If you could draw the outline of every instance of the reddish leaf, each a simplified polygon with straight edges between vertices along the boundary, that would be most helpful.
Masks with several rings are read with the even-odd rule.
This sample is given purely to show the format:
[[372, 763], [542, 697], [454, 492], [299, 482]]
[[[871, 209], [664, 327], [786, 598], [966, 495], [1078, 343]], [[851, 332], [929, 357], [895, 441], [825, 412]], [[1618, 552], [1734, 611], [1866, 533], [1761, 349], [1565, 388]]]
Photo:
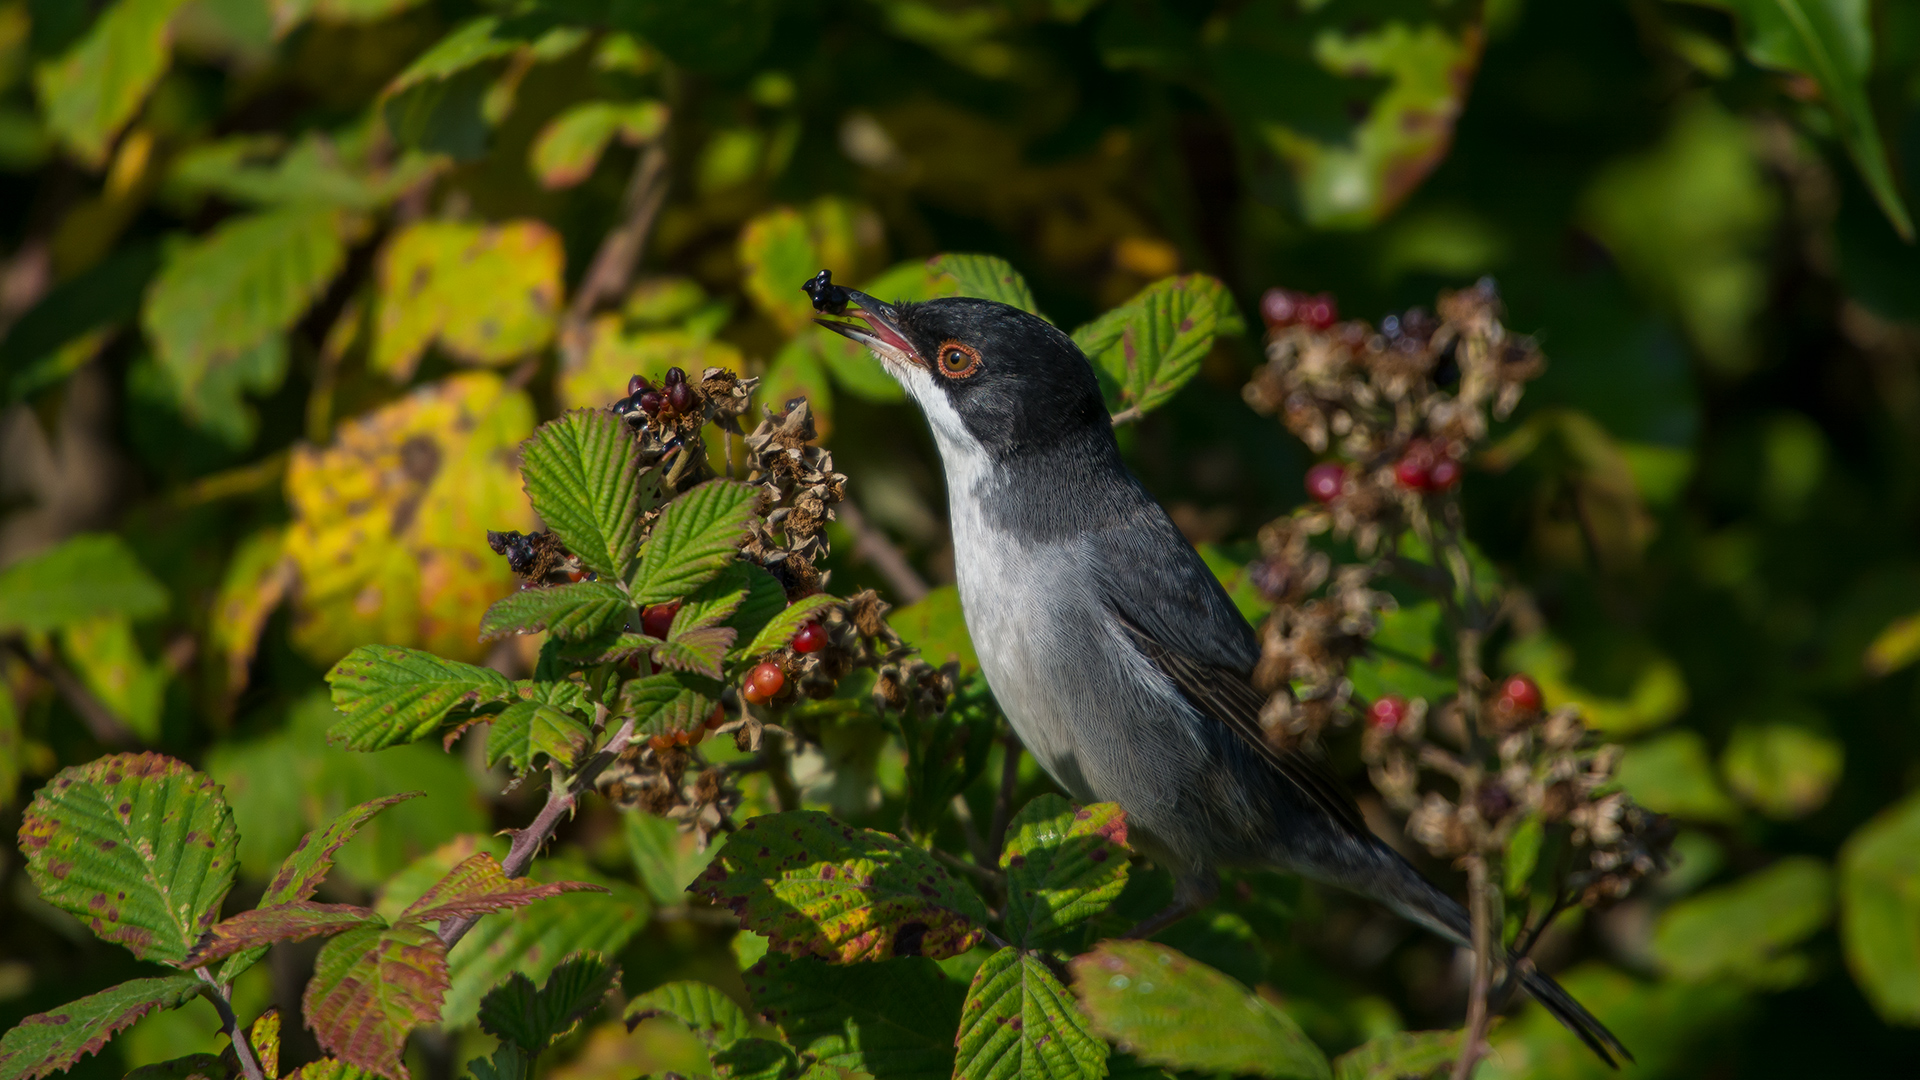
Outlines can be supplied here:
[[303, 1011], [322, 1048], [345, 1063], [394, 1080], [409, 1080], [401, 1059], [406, 1037], [415, 1028], [437, 1022], [449, 982], [445, 946], [426, 927], [411, 922], [390, 928], [361, 928], [338, 935], [322, 948], [303, 999]]
[[421, 923], [479, 915], [524, 905], [569, 891], [608, 891], [598, 885], [569, 881], [541, 885], [530, 878], [509, 878], [491, 854], [482, 851], [461, 862], [401, 915], [401, 923]]
[[370, 800], [354, 806], [322, 828], [307, 833], [296, 848], [282, 863], [258, 905], [263, 908], [309, 899], [332, 868], [334, 854], [355, 835], [362, 826], [387, 807], [423, 795], [418, 791], [400, 793]]
[[0, 1040], [0, 1080], [30, 1080], [67, 1069], [82, 1058], [99, 1051], [117, 1033], [156, 1009], [177, 1007], [194, 997], [202, 983], [192, 976], [178, 976], [132, 980], [43, 1013], [27, 1017]]
[[241, 951], [282, 941], [295, 941], [370, 925], [376, 928], [385, 926], [370, 909], [357, 906], [296, 901], [291, 903], [259, 908], [242, 913], [215, 925], [199, 941], [183, 966], [197, 967]]

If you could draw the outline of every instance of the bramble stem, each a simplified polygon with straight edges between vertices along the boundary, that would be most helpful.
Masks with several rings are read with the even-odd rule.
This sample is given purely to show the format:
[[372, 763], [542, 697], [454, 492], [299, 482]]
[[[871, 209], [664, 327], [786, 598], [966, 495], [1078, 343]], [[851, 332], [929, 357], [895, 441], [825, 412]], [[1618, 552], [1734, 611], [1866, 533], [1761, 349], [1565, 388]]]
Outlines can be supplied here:
[[854, 535], [854, 556], [869, 562], [883, 576], [901, 604], [911, 604], [925, 597], [930, 589], [896, 545], [882, 532], [871, 524], [851, 499], [844, 499], [835, 506], [836, 518]]
[[212, 1002], [221, 1020], [223, 1030], [229, 1037], [242, 1070], [248, 1080], [267, 1080], [246, 1034], [241, 1028], [230, 1002], [230, 991], [210, 975], [203, 965], [195, 969], [195, 973], [206, 983], [208, 997]]
[[1016, 736], [1010, 730], [1003, 735], [1004, 757], [1001, 778], [995, 801], [994, 812], [988, 844], [992, 865], [997, 866], [1002, 852], [1012, 813], [1014, 790], [1018, 783], [1020, 759], [1022, 748]]
[[1471, 985], [1465, 1037], [1451, 1080], [1470, 1080], [1477, 1064], [1485, 1050], [1485, 1040], [1490, 1022], [1489, 997], [1492, 967], [1491, 896], [1492, 887], [1486, 858], [1481, 852], [1467, 856], [1472, 924], [1472, 946], [1474, 954], [1474, 971]]

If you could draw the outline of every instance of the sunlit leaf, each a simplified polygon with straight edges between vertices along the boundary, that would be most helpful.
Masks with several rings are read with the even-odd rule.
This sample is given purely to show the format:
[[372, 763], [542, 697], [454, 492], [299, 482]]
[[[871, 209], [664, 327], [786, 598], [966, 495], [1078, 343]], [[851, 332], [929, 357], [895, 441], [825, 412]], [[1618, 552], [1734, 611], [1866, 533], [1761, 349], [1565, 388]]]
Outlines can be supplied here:
[[586, 882], [566, 881], [539, 883], [528, 877], [508, 878], [497, 860], [489, 853], [479, 852], [458, 864], [420, 898], [403, 911], [396, 923], [411, 921], [423, 923], [482, 915], [522, 906], [571, 891], [606, 891], [603, 887]]
[[109, 615], [67, 625], [61, 632], [62, 653], [95, 697], [144, 742], [158, 742], [165, 691], [170, 673], [163, 665], [148, 660], [135, 637], [131, 621], [123, 615]]
[[320, 952], [302, 999], [302, 1011], [321, 1048], [343, 1061], [392, 1080], [407, 1080], [408, 1073], [400, 1060], [406, 1037], [414, 1028], [438, 1022], [448, 983], [446, 949], [430, 930], [411, 921], [391, 928], [366, 928], [349, 931], [330, 939]]
[[349, 750], [378, 750], [430, 736], [450, 720], [478, 706], [506, 699], [513, 694], [512, 682], [492, 669], [446, 660], [425, 651], [381, 645], [365, 645], [354, 650], [328, 673], [334, 707], [345, 716], [329, 733], [330, 740]]
[[1545, 634], [1534, 634], [1516, 641], [1503, 652], [1502, 661], [1509, 669], [1528, 672], [1540, 684], [1548, 707], [1578, 705], [1585, 725], [1618, 739], [1666, 724], [1683, 713], [1690, 699], [1684, 674], [1676, 661], [1649, 648], [1641, 649], [1631, 670], [1631, 680], [1623, 697], [1603, 694], [1573, 683], [1574, 650]]
[[689, 890], [734, 911], [746, 927], [767, 937], [775, 948], [797, 955], [831, 956], [843, 962], [921, 955], [942, 959], [965, 951], [981, 940], [988, 913], [976, 893], [956, 880], [922, 849], [884, 833], [843, 825], [816, 811], [791, 811], [754, 818], [731, 835], [709, 868]]
[[543, 222], [524, 220], [489, 226], [449, 221], [420, 221], [399, 230], [382, 250], [377, 268], [379, 298], [370, 366], [402, 382], [410, 378], [427, 346], [436, 343], [451, 357], [464, 363], [495, 366], [508, 364], [547, 345], [553, 338], [561, 305], [564, 256], [559, 236]]
[[1877, 1012], [1890, 1023], [1920, 1026], [1920, 796], [1910, 796], [1869, 821], [1849, 838], [1840, 853], [1841, 936], [1849, 969]]
[[656, 988], [634, 999], [627, 1008], [624, 1019], [630, 1029], [643, 1020], [656, 1016], [670, 1016], [682, 1023], [711, 1050], [721, 1050], [750, 1034], [752, 1025], [745, 1012], [723, 992], [708, 984], [691, 981], [675, 981]]
[[248, 1039], [265, 1074], [269, 1077], [277, 1077], [279, 1073], [279, 1060], [282, 1041], [280, 1020], [277, 1008], [269, 1008], [256, 1019], [248, 1031]]
[[[522, 450], [522, 466], [527, 493], [536, 511], [577, 557], [603, 577], [623, 581], [632, 573], [634, 556], [639, 540], [639, 506], [635, 494], [641, 471], [636, 443], [620, 418], [604, 411], [576, 410], [540, 427]], [[613, 590], [612, 584], [598, 584], [600, 591]]]
[[195, 997], [203, 983], [189, 974], [131, 980], [48, 1011], [27, 1017], [0, 1038], [0, 1080], [35, 1080], [65, 1070], [83, 1058], [99, 1052], [113, 1036], [155, 1010], [176, 1008]]
[[1779, 954], [1828, 924], [1833, 908], [1833, 876], [1825, 864], [1814, 858], [1798, 856], [1782, 859], [1727, 886], [1712, 889], [1678, 902], [1662, 914], [1653, 934], [1653, 954], [1667, 970], [1681, 979], [1743, 978], [1764, 985], [1790, 984], [1804, 975], [1804, 965], [1783, 963]]
[[717, 704], [721, 689], [717, 682], [696, 674], [669, 671], [626, 682], [620, 690], [620, 714], [635, 718], [635, 739], [699, 730], [706, 722]]
[[966, 988], [946, 978], [934, 962], [921, 956], [848, 966], [807, 958], [792, 959], [772, 951], [744, 975], [755, 1004], [797, 1050], [815, 1055], [824, 1065], [870, 1074], [878, 1080], [952, 1080], [956, 1055], [954, 1041]]
[[569, 408], [600, 408], [625, 394], [629, 376], [639, 374], [658, 387], [663, 381], [666, 370], [677, 366], [697, 379], [708, 367], [720, 367], [737, 372], [745, 369], [744, 357], [734, 345], [685, 328], [656, 328], [627, 332], [619, 315], [602, 315], [589, 325], [590, 341], [584, 363], [561, 370], [559, 377], [560, 403]]
[[169, 24], [185, 0], [118, 0], [102, 13], [78, 44], [61, 57], [39, 67], [34, 80], [48, 126], [89, 167], [101, 166], [118, 131], [135, 115], [150, 90], [166, 71], [171, 60]]
[[149, 753], [113, 755], [63, 770], [40, 790], [24, 815], [18, 839], [33, 880], [43, 899], [85, 921], [96, 936], [125, 945], [141, 958], [177, 965], [218, 917], [220, 905], [234, 879], [237, 836], [228, 806], [212, 779], [169, 757]]
[[566, 639], [585, 639], [623, 628], [635, 609], [627, 594], [619, 588], [601, 581], [585, 581], [558, 586], [525, 588], [493, 604], [480, 623], [481, 636], [487, 638], [544, 632]]
[[1144, 413], [1162, 405], [1199, 371], [1200, 364], [1217, 336], [1244, 334], [1244, 324], [1226, 287], [1215, 278], [1194, 274], [1157, 281], [1127, 302], [1074, 332], [1073, 338], [1101, 372], [1117, 402], [1116, 409], [1129, 409]]
[[487, 741], [487, 762], [490, 767], [504, 759], [517, 774], [526, 774], [542, 754], [562, 768], [573, 768], [581, 751], [589, 745], [592, 732], [586, 720], [577, 713], [589, 710], [582, 689], [570, 683], [539, 683], [518, 687], [524, 698], [513, 702], [493, 718]]
[[120, 535], [90, 532], [75, 536], [40, 554], [19, 560], [0, 570], [0, 632], [45, 631], [111, 614], [142, 619], [165, 611], [169, 600], [165, 588], [144, 568]]
[[633, 574], [632, 591], [637, 603], [653, 604], [681, 597], [716, 577], [734, 560], [737, 550], [745, 541], [758, 496], [757, 490], [739, 481], [713, 479], [688, 490], [665, 507], [640, 551], [639, 563]]
[[1005, 915], [1008, 939], [1024, 947], [1032, 947], [1048, 937], [1099, 914], [1116, 899], [1126, 883], [1128, 860], [1126, 819], [1117, 804], [1106, 802], [1078, 808], [1060, 796], [1047, 794], [1030, 801], [1011, 821], [1001, 864], [1007, 875], [1008, 904]]
[[738, 254], [746, 273], [742, 286], [755, 305], [788, 334], [796, 333], [809, 324], [813, 316], [811, 302], [799, 286], [819, 271], [822, 257], [805, 217], [793, 209], [781, 207], [754, 218], [742, 229]]
[[1039, 957], [1010, 947], [996, 951], [976, 972], [963, 1007], [958, 1035], [955, 1077], [968, 1080], [1101, 1080], [1107, 1073], [1108, 1045], [1089, 1030], [1071, 995]]
[[239, 953], [278, 942], [296, 941], [368, 926], [384, 928], [385, 924], [369, 909], [353, 905], [317, 903], [302, 900], [255, 908], [215, 924], [202, 937], [186, 961], [187, 965], [197, 967]]
[[736, 631], [731, 627], [710, 626], [685, 630], [654, 646], [651, 655], [655, 664], [668, 669], [700, 675], [715, 680], [723, 677], [722, 663], [735, 639]]
[[950, 277], [957, 283], [958, 295], [977, 297], [1001, 302], [1034, 314], [1039, 313], [1031, 290], [1022, 276], [1006, 261], [994, 256], [975, 254], [943, 254], [929, 261], [928, 266], [934, 273]]
[[794, 601], [766, 622], [741, 652], [745, 656], [753, 656], [788, 645], [801, 626], [818, 618], [841, 603], [837, 598], [823, 594], [815, 594]]
[[1808, 815], [1827, 801], [1841, 775], [1845, 750], [1839, 742], [1798, 725], [1783, 723], [1738, 724], [1732, 732], [1722, 756], [1722, 768], [1730, 788], [1739, 797], [1771, 817], [1789, 819]]
[[1416, 1031], [1377, 1036], [1333, 1060], [1334, 1080], [1401, 1080], [1412, 1077], [1427, 1077], [1452, 1065], [1458, 1057], [1461, 1033], [1457, 1031]]
[[703, 850], [694, 834], [681, 832], [673, 821], [640, 811], [629, 811], [622, 815], [627, 850], [633, 862], [635, 875], [657, 902], [664, 904], [679, 903], [685, 888], [708, 866], [719, 845], [708, 846]]
[[[1285, 1078], [1331, 1079], [1330, 1064], [1293, 1018], [1262, 996], [1253, 994], [1232, 979], [1169, 948], [1149, 942], [1108, 941], [1071, 961], [1075, 990], [1095, 1029], [1141, 1060], [1183, 1070]], [[1193, 1017], [1208, 1017], [1206, 1025], [1193, 1024]]]
[[589, 101], [573, 106], [550, 121], [541, 131], [530, 148], [529, 167], [545, 188], [553, 189], [569, 187], [582, 183], [592, 172], [610, 141], [617, 136], [630, 147], [658, 138], [665, 128], [669, 114], [666, 106], [657, 100], [628, 103]]
[[1731, 821], [1739, 816], [1739, 808], [1722, 788], [1716, 776], [1703, 737], [1691, 730], [1679, 730], [1630, 745], [1623, 754], [1616, 776], [1622, 787], [1641, 805], [1661, 813], [1698, 821]]
[[488, 993], [481, 1003], [478, 1018], [482, 1029], [535, 1055], [600, 1005], [617, 981], [619, 966], [591, 953], [571, 956], [556, 967], [539, 990], [524, 974], [516, 972], [508, 981]]

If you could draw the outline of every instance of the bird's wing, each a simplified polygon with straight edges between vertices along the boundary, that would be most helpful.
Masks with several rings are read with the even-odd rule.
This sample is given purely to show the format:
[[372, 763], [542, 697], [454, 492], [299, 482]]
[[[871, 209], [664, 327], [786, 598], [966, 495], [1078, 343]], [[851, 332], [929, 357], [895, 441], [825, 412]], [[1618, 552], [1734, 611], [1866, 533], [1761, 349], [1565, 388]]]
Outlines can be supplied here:
[[1102, 598], [1148, 660], [1171, 679], [1198, 712], [1223, 724], [1318, 807], [1362, 836], [1371, 835], [1353, 799], [1318, 750], [1307, 747], [1282, 752], [1267, 741], [1259, 718], [1266, 699], [1252, 684], [1251, 670], [1258, 657], [1258, 645], [1251, 629], [1198, 555], [1161, 512], [1156, 520], [1135, 521], [1134, 527], [1093, 538], [1094, 555], [1101, 561]]

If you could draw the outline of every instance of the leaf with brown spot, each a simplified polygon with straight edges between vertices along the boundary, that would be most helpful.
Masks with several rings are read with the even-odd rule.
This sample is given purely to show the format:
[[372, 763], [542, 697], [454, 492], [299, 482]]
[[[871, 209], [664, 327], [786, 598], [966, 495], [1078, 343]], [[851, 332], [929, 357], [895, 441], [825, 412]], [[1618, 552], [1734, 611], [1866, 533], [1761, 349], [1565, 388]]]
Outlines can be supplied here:
[[281, 1031], [280, 1018], [277, 1008], [269, 1008], [256, 1019], [249, 1029], [248, 1038], [265, 1075], [270, 1079], [278, 1076], [281, 1045]]
[[84, 1057], [99, 1052], [114, 1035], [154, 1010], [178, 1008], [197, 994], [203, 982], [189, 975], [131, 980], [47, 1012], [27, 1017], [0, 1039], [0, 1080], [33, 1080], [69, 1068]]
[[606, 892], [603, 887], [583, 882], [569, 881], [541, 884], [530, 878], [508, 878], [503, 869], [490, 853], [480, 852], [462, 861], [424, 895], [404, 911], [397, 923], [425, 923], [484, 914], [520, 906], [571, 891]]
[[1108, 1045], [1089, 1029], [1073, 998], [1040, 957], [1011, 947], [998, 950], [976, 971], [963, 1006], [956, 1044], [955, 1080], [1102, 1080], [1107, 1074]]
[[522, 220], [491, 226], [444, 220], [425, 220], [398, 229], [382, 251], [377, 266], [379, 301], [370, 367], [403, 383], [410, 377], [428, 346], [436, 341], [449, 356], [466, 363], [499, 366], [544, 347], [552, 340], [561, 306], [564, 254], [559, 235], [540, 221]]
[[603, 581], [584, 581], [557, 586], [524, 588], [494, 603], [481, 619], [480, 634], [485, 639], [542, 632], [564, 639], [593, 638], [622, 628], [634, 611], [633, 603], [622, 589]]
[[1008, 904], [1005, 918], [1009, 941], [1031, 948], [1047, 938], [1098, 915], [1116, 900], [1126, 883], [1128, 868], [1126, 815], [1114, 802], [1077, 807], [1058, 795], [1047, 794], [1030, 801], [1011, 822], [1001, 863], [1007, 874]]
[[24, 815], [18, 839], [32, 877], [45, 900], [87, 922], [96, 936], [125, 945], [143, 959], [177, 965], [218, 916], [219, 907], [234, 879], [237, 836], [228, 805], [212, 779], [163, 754], [117, 754], [62, 771], [38, 793]]
[[747, 928], [768, 937], [773, 947], [796, 956], [814, 955], [842, 962], [920, 955], [941, 959], [966, 951], [981, 940], [988, 915], [982, 900], [966, 885], [954, 879], [925, 850], [881, 832], [850, 827], [816, 811], [792, 811], [757, 817], [731, 835], [706, 872], [688, 890], [733, 910]]
[[1112, 410], [1133, 409], [1143, 413], [1160, 407], [1199, 372], [1200, 366], [1217, 336], [1244, 334], [1245, 325], [1226, 286], [1216, 278], [1191, 273], [1154, 282], [1125, 303], [1073, 332], [1073, 338], [1094, 364]]
[[295, 902], [253, 909], [217, 923], [200, 940], [183, 966], [198, 967], [240, 952], [282, 941], [295, 941], [367, 926], [383, 927], [385, 923], [370, 909], [353, 905], [316, 903], [311, 901]]
[[323, 946], [302, 1000], [304, 1014], [322, 1048], [343, 1062], [394, 1080], [409, 1080], [401, 1056], [407, 1035], [416, 1028], [438, 1022], [448, 980], [445, 946], [425, 926], [409, 921], [390, 928], [367, 927], [340, 934]]
[[427, 737], [450, 721], [468, 715], [480, 707], [514, 697], [513, 682], [492, 669], [451, 661], [421, 650], [383, 645], [363, 645], [349, 653], [327, 675], [334, 707], [346, 717], [328, 730], [328, 741], [349, 750], [377, 750]]

